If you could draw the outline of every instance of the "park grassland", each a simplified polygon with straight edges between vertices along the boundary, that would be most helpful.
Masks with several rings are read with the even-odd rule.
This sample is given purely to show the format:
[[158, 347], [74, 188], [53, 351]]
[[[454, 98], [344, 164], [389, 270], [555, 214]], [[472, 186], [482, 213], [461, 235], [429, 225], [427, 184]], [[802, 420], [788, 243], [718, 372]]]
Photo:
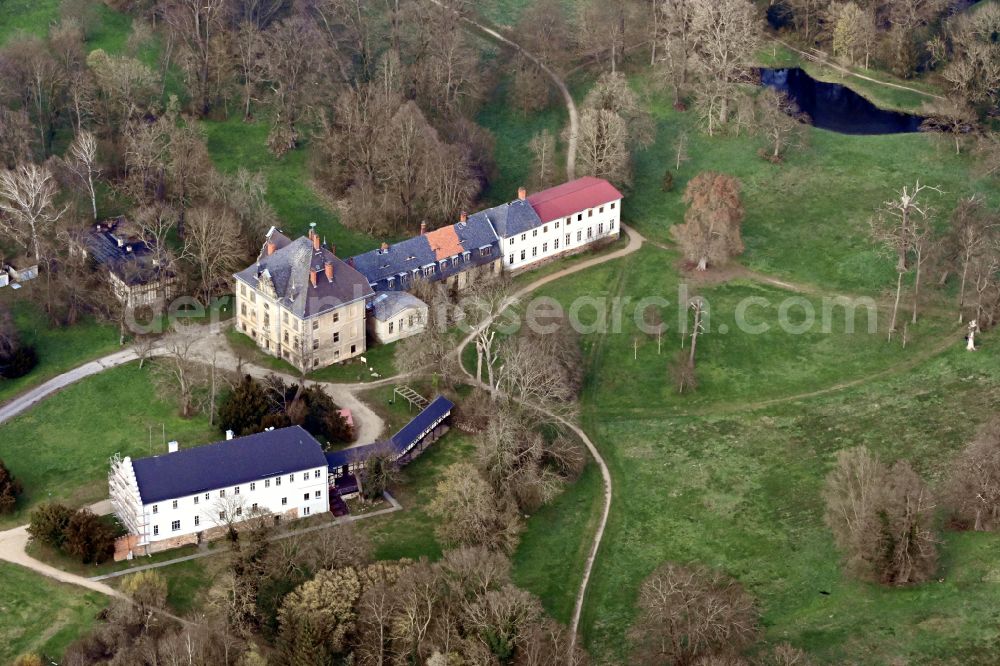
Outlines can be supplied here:
[[52, 657], [60, 655], [70, 643], [90, 628], [107, 600], [102, 595], [57, 583], [16, 565], [0, 562], [0, 663], [9, 664], [21, 653], [34, 652]]
[[149, 364], [140, 370], [136, 362], [99, 373], [72, 385], [26, 412], [0, 426], [0, 457], [24, 484], [25, 492], [18, 502], [18, 512], [0, 519], [0, 529], [26, 522], [31, 509], [39, 503], [51, 499], [81, 506], [107, 498], [108, 459], [116, 453], [126, 456], [141, 457], [164, 452], [163, 432], [168, 440], [178, 440], [183, 447], [218, 440], [218, 432], [201, 416], [186, 420], [178, 417], [176, 405], [159, 397], [150, 377]]

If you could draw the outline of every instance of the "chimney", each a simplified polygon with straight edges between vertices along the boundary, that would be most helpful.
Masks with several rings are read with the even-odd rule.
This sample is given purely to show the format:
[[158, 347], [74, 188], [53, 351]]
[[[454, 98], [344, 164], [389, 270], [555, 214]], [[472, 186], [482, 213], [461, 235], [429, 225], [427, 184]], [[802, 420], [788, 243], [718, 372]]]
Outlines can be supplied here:
[[234, 439], [234, 431], [230, 429], [229, 429], [225, 431], [226, 440], [229, 441], [233, 439]]
[[460, 222], [464, 222], [463, 223], [467, 221], [468, 216], [466, 211], [462, 211], [460, 214]]
[[174, 453], [178, 451], [179, 447], [179, 442], [175, 440], [168, 442], [168, 453]]
[[527, 193], [526, 188], [522, 186], [518, 188], [518, 199], [522, 201], [526, 199], [527, 195]]
[[315, 231], [316, 223], [310, 223], [309, 228], [308, 236], [310, 240], [316, 235]]
[[389, 247], [389, 243], [384, 242], [382, 243], [381, 244], [381, 251], [384, 252], [388, 251]]
[[318, 271], [314, 269], [310, 269], [310, 282], [313, 288], [317, 287]]
[[312, 237], [313, 247], [314, 251], [319, 251], [321, 244], [319, 234], [313, 233]]
[[269, 256], [273, 255], [276, 250], [276, 244], [272, 241], [268, 241], [267, 244], [267, 256]]
[[334, 270], [333, 261], [327, 260], [324, 267], [326, 277], [329, 282], [333, 282]]
[[427, 230], [427, 226], [425, 221], [422, 221], [420, 225], [420, 235], [425, 235], [425, 234]]

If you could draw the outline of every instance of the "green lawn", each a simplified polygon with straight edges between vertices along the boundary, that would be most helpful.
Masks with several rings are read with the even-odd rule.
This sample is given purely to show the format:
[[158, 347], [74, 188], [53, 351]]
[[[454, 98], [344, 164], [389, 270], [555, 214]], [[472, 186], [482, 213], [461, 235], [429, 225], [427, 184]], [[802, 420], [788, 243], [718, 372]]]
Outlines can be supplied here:
[[307, 150], [303, 148], [293, 151], [278, 159], [267, 150], [266, 140], [270, 128], [268, 122], [245, 123], [238, 117], [224, 121], [203, 121], [202, 126], [207, 136], [209, 152], [216, 167], [222, 171], [231, 173], [240, 168], [265, 174], [268, 184], [267, 199], [277, 212], [283, 230], [294, 238], [307, 232], [310, 223], [316, 222], [318, 233], [336, 246], [338, 256], [346, 257], [370, 250], [378, 244], [368, 235], [350, 230], [341, 224], [337, 215], [317, 195], [310, 185], [311, 177], [307, 163]]
[[173, 403], [159, 398], [150, 379], [148, 363], [142, 370], [134, 363], [106, 371], [78, 382], [46, 400], [31, 410], [0, 426], [0, 457], [25, 486], [25, 493], [19, 501], [17, 513], [0, 519], [0, 528], [25, 522], [32, 506], [48, 499], [65, 501], [75, 505], [89, 504], [107, 497], [108, 458], [116, 453], [138, 457], [165, 452], [164, 433], [166, 440], [177, 440], [185, 447], [217, 440], [218, 432], [202, 417], [185, 420], [178, 417]]
[[[681, 199], [686, 182], [699, 173], [711, 169], [740, 178], [746, 215], [742, 234], [747, 248], [741, 262], [763, 272], [829, 288], [869, 293], [890, 287], [895, 277], [891, 261], [878, 256], [869, 238], [868, 221], [879, 205], [902, 187], [917, 182], [940, 187], [945, 194], [927, 193], [926, 202], [942, 212], [938, 219], [943, 224], [957, 198], [981, 191], [994, 206], [1000, 204], [1000, 192], [990, 183], [970, 175], [970, 158], [941, 148], [932, 136], [919, 133], [877, 136], [848, 136], [813, 128], [809, 130], [810, 146], [791, 154], [782, 165], [772, 165], [757, 157], [758, 140], [750, 137], [709, 137], [698, 130], [695, 112], [676, 112], [661, 96], [653, 95], [653, 111], [657, 129], [655, 144], [635, 155], [635, 181], [623, 202], [623, 219], [652, 240], [669, 241], [669, 227], [682, 221], [686, 209]], [[690, 161], [682, 165], [672, 192], [662, 192], [661, 184], [665, 168], [673, 170], [672, 147], [677, 134], [688, 130]], [[644, 88], [644, 79], [638, 76], [633, 84]]]
[[16, 565], [0, 562], [0, 649], [0, 663], [9, 664], [20, 654], [32, 652], [58, 659], [68, 645], [92, 626], [96, 616], [104, 607], [106, 598], [95, 592], [87, 592], [71, 586], [58, 584]]
[[37, 301], [41, 293], [41, 289], [36, 282], [27, 282], [20, 291], [13, 291], [8, 288], [0, 290], [0, 302], [11, 308], [14, 322], [23, 342], [35, 346], [40, 362], [27, 376], [13, 380], [0, 379], [0, 402], [3, 402], [60, 374], [93, 359], [119, 350], [117, 328], [87, 320], [70, 327], [62, 328], [53, 327], [40, 309]]

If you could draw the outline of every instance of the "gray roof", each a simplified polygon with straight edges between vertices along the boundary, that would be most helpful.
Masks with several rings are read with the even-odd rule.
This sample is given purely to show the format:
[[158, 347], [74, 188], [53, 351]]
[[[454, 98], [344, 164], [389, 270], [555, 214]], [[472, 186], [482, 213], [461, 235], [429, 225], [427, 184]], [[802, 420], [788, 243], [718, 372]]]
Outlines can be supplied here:
[[133, 467], [143, 504], [148, 504], [233, 486], [270, 477], [326, 466], [326, 458], [320, 444], [300, 426], [292, 426], [152, 457], [133, 460]]
[[397, 291], [387, 291], [379, 294], [372, 300], [371, 307], [373, 315], [380, 321], [386, 321], [408, 308], [426, 308], [427, 306], [422, 300], [407, 292]]
[[[371, 295], [373, 292], [367, 279], [353, 267], [336, 257], [331, 250], [322, 246], [317, 252], [308, 236], [292, 241], [279, 231], [273, 229], [267, 234], [268, 241], [273, 242], [278, 249], [268, 257], [266, 242], [256, 263], [236, 274], [236, 278], [256, 289], [261, 288], [261, 283], [270, 280], [280, 302], [297, 316], [303, 318], [314, 316]], [[331, 262], [334, 270], [332, 281], [327, 279], [324, 270], [326, 262]], [[318, 274], [317, 286], [313, 287], [310, 282], [310, 270], [316, 270]]]
[[474, 219], [485, 216], [495, 229], [496, 233], [503, 238], [508, 238], [542, 225], [542, 220], [532, 206], [527, 200], [515, 199], [516, 200], [473, 214], [470, 219]]
[[115, 222], [104, 222], [99, 227], [94, 227], [84, 233], [82, 241], [94, 262], [114, 273], [125, 283], [131, 285], [140, 285], [160, 280], [161, 276], [161, 268], [157, 265], [154, 242], [142, 239], [128, 238], [115, 234], [112, 228]]

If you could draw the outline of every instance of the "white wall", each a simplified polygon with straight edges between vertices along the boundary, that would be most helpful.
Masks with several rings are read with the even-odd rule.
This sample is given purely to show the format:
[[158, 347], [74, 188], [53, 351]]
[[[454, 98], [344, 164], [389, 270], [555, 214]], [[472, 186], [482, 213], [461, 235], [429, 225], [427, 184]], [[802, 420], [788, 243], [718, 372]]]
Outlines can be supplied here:
[[427, 318], [427, 306], [421, 307], [408, 307], [393, 316], [391, 320], [381, 321], [373, 315], [369, 315], [368, 331], [377, 342], [385, 344], [420, 333], [425, 329]]
[[617, 237], [619, 233], [621, 202], [617, 200], [598, 207], [577, 212], [570, 216], [547, 223], [511, 238], [501, 238], [501, 247], [504, 271], [518, 270], [609, 237]]
[[[153, 542], [192, 534], [213, 528], [226, 526], [227, 522], [218, 515], [220, 510], [234, 510], [241, 505], [244, 518], [248, 517], [255, 502], [260, 510], [266, 510], [275, 515], [282, 515], [295, 508], [298, 517], [326, 512], [329, 508], [328, 487], [328, 469], [324, 466], [254, 481], [252, 490], [251, 483], [217, 489], [203, 493], [176, 498], [177, 508], [171, 499], [143, 505], [144, 520], [148, 531], [141, 542]], [[178, 531], [173, 529], [173, 521], [181, 521]], [[225, 497], [220, 496], [220, 491], [225, 491]], [[282, 505], [283, 497], [288, 501]], [[195, 524], [196, 516], [200, 521]]]

